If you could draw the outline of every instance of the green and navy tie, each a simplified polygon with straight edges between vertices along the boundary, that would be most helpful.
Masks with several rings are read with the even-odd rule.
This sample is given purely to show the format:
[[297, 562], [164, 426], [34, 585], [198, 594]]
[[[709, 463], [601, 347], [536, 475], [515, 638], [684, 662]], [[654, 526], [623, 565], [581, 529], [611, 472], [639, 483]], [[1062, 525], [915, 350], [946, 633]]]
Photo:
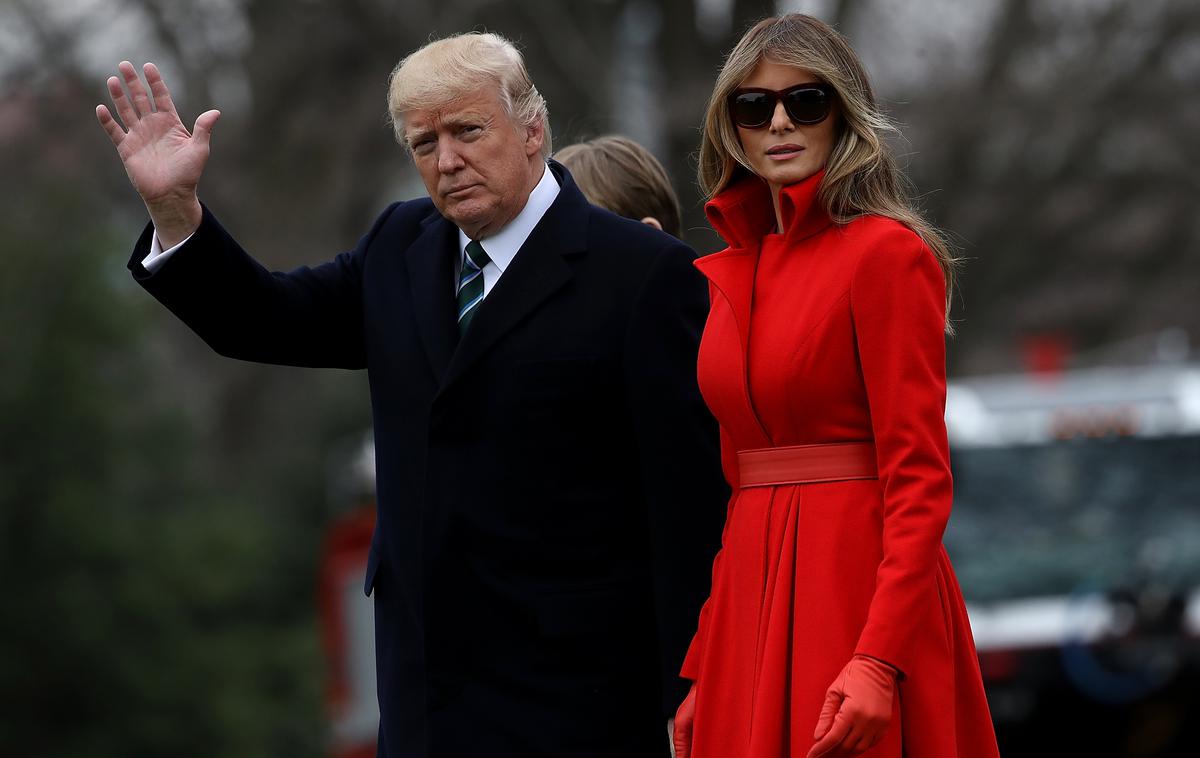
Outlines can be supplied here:
[[466, 247], [460, 277], [457, 296], [458, 314], [457, 319], [460, 336], [466, 333], [468, 326], [484, 297], [484, 278], [481, 270], [491, 261], [478, 241], [471, 240]]

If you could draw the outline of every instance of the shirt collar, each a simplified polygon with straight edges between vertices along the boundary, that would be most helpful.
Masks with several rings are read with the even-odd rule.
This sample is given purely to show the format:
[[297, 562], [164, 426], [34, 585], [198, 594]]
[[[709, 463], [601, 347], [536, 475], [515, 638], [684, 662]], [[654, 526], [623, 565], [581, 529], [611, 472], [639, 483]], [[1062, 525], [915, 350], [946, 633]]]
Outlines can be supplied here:
[[[489, 259], [503, 272], [511, 262], [533, 230], [554, 201], [560, 191], [560, 187], [552, 171], [545, 167], [541, 178], [530, 194], [525, 206], [515, 218], [494, 235], [480, 240]], [[470, 239], [460, 228], [458, 237], [461, 262]]]

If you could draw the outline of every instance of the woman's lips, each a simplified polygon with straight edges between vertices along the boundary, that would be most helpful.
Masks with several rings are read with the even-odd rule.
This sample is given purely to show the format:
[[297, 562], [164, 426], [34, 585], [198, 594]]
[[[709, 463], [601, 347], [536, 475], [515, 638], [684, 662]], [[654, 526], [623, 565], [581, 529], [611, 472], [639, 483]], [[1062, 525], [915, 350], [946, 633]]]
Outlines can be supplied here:
[[805, 149], [801, 146], [792, 144], [774, 145], [766, 151], [767, 157], [773, 160], [780, 161], [786, 160], [794, 157], [800, 154]]

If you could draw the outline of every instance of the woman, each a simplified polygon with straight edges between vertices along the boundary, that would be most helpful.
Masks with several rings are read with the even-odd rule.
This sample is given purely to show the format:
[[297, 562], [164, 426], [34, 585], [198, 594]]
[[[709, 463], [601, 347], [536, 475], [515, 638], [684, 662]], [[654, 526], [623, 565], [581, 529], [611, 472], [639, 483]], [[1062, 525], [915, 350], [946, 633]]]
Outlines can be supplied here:
[[988, 758], [997, 751], [965, 608], [941, 539], [950, 511], [952, 489], [944, 421], [944, 334], [953, 260], [938, 233], [909, 206], [882, 137], [891, 127], [877, 109], [865, 72], [846, 40], [817, 18], [797, 14], [761, 21], [737, 44], [719, 75], [706, 117], [699, 172], [711, 222], [730, 247], [696, 262], [710, 281], [712, 307], [698, 356], [701, 388], [722, 429], [723, 464], [733, 492], [711, 592], [681, 673], [695, 683], [676, 716], [675, 743], [680, 758], [792, 758], [849, 755]]

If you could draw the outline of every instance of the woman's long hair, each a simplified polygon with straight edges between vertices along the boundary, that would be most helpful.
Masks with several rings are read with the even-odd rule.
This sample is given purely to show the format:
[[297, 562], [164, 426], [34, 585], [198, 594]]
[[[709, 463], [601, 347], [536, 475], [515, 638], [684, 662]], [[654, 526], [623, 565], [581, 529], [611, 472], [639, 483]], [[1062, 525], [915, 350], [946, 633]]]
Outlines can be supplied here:
[[826, 166], [819, 197], [834, 222], [841, 224], [870, 213], [895, 219], [915, 232], [934, 253], [940, 263], [946, 282], [947, 333], [953, 333], [949, 312], [957, 262], [945, 237], [914, 208], [906, 190], [906, 183], [884, 140], [889, 133], [899, 133], [889, 119], [879, 110], [864, 67], [846, 39], [826, 23], [803, 13], [763, 19], [750, 29], [732, 50], [719, 74], [706, 114], [697, 175], [703, 192], [710, 199], [753, 168], [742, 147], [728, 109], [728, 96], [746, 80], [763, 59], [807, 70], [836, 89], [841, 126]]

